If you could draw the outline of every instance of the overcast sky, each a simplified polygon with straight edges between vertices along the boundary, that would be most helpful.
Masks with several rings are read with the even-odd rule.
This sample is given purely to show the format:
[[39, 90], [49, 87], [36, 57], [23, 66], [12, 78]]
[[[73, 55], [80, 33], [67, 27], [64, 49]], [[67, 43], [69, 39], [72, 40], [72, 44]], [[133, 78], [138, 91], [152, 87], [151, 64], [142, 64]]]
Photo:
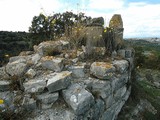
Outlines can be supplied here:
[[123, 21], [124, 25], [124, 37], [160, 37], [160, 0], [0, 0], [0, 31], [28, 31], [29, 26], [31, 26], [31, 22], [34, 16], [37, 15], [42, 12], [47, 15], [52, 15], [54, 11], [55, 13], [59, 12], [72, 11], [76, 13], [79, 12], [84, 12], [89, 16], [96, 17], [103, 16], [105, 20], [105, 24], [107, 25], [113, 14], [121, 14], [122, 16]]

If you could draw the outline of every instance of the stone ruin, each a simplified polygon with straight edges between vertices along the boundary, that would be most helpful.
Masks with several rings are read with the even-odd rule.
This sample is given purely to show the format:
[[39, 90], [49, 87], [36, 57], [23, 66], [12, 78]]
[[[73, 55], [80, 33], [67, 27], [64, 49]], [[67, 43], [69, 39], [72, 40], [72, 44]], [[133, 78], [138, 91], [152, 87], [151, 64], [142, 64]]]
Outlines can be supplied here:
[[[70, 36], [74, 36], [76, 38], [76, 42], [80, 42], [80, 46], [82, 45], [86, 46], [86, 54], [88, 54], [88, 56], [92, 55], [96, 52], [96, 47], [98, 47], [105, 50], [105, 53], [110, 56], [111, 56], [112, 52], [116, 51], [123, 48], [124, 47], [123, 38], [123, 30], [124, 30], [123, 26], [123, 22], [120, 14], [115, 14], [111, 19], [108, 27], [104, 28], [104, 20], [102, 17], [94, 18], [88, 23], [86, 25], [80, 26], [79, 25], [78, 30], [73, 27], [74, 26], [70, 27], [69, 26], [70, 30], [64, 33], [68, 36], [69, 36], [68, 32], [69, 34], [70, 32]], [[77, 28], [76, 26], [75, 28]], [[94, 56], [90, 56], [92, 57]]]
[[[89, 60], [87, 59], [88, 55], [87, 47], [89, 47], [100, 55], [107, 59], [109, 57], [105, 55], [106, 50], [101, 49], [101, 47], [97, 46], [95, 47], [98, 49], [94, 49], [95, 46], [87, 46], [92, 39], [94, 38], [92, 34], [87, 34], [88, 40], [86, 46], [82, 46], [81, 48], [73, 49], [69, 40], [60, 38], [59, 40], [55, 41], [45, 41], [34, 47], [34, 51], [21, 52], [19, 56], [11, 57], [6, 65], [0, 68], [0, 113], [7, 113], [7, 111], [12, 111], [13, 114], [23, 113], [23, 119], [30, 120], [78, 120], [112, 120], [116, 119], [123, 106], [129, 97], [131, 90], [131, 86], [129, 83], [131, 76], [131, 71], [133, 68], [133, 59], [134, 57], [132, 49], [125, 49], [117, 48], [121, 42], [123, 38], [123, 25], [118, 25], [122, 23], [121, 17], [116, 24], [113, 24], [115, 19], [117, 20], [117, 15], [114, 15], [110, 23], [110, 27], [113, 27], [115, 33], [113, 34], [119, 33], [114, 37], [114, 41], [110, 41], [110, 36], [106, 37], [107, 42], [105, 42], [105, 45], [110, 43], [108, 41], [115, 43], [112, 50], [117, 49], [112, 59], [106, 61], [102, 59]], [[99, 26], [93, 26], [91, 29], [87, 28], [88, 31], [91, 30], [93, 34], [99, 36], [98, 40], [102, 39], [102, 34], [111, 35], [107, 32], [103, 33], [104, 30]]]

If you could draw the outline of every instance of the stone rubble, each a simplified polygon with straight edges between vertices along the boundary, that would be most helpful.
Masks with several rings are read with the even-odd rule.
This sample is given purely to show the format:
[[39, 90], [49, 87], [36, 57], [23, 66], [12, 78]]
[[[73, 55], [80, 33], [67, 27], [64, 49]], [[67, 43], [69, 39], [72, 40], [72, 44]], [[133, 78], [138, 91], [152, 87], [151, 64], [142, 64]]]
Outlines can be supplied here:
[[53, 92], [67, 88], [70, 84], [71, 82], [71, 72], [67, 71], [63, 71], [60, 73], [55, 73], [55, 76], [51, 77], [53, 78], [48, 79], [47, 84], [47, 86], [46, 86], [50, 92]]
[[76, 78], [81, 78], [85, 77], [85, 63], [80, 63], [82, 64], [76, 65], [76, 64], [71, 66], [67, 69], [70, 69], [68, 70], [72, 72], [72, 76]]
[[69, 88], [65, 90], [62, 91], [64, 99], [73, 110], [76, 115], [79, 115], [84, 113], [88, 110], [89, 110], [92, 105], [93, 103], [94, 105], [94, 98], [91, 93], [86, 90], [78, 84], [74, 84], [70, 86], [69, 87]]
[[115, 68], [112, 64], [104, 62], [96, 62], [92, 63], [90, 70], [90, 74], [94, 75], [95, 76], [100, 79], [110, 79], [114, 76]]
[[41, 59], [42, 63], [41, 62], [42, 67], [53, 71], [58, 72], [62, 71], [62, 70], [64, 66], [63, 62], [64, 60], [64, 58], [55, 58], [47, 56], [46, 57], [42, 57]]

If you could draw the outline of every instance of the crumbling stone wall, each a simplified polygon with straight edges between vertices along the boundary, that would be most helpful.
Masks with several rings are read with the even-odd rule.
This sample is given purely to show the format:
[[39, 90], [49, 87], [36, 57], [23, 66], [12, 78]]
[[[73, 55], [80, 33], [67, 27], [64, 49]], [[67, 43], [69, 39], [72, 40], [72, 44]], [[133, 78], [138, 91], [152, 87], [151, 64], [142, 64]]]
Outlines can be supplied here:
[[[72, 49], [70, 41], [60, 39], [57, 41], [48, 41], [40, 43], [38, 46], [34, 46], [34, 52], [24, 52], [18, 56], [12, 57], [9, 60], [8, 64], [0, 68], [0, 109], [1, 113], [5, 114], [6, 112], [7, 116], [5, 117], [12, 117], [7, 114], [7, 110], [17, 115], [18, 112], [22, 113], [23, 109], [23, 119], [27, 119], [42, 120], [47, 119], [60, 120], [85, 120], [89, 119], [94, 120], [114, 120], [129, 97], [131, 90], [131, 86], [129, 83], [131, 75], [131, 71], [133, 68], [133, 59], [134, 57], [133, 50], [129, 49], [121, 49], [117, 51], [113, 58], [107, 61], [100, 59], [96, 59], [88, 61], [85, 61], [88, 56], [87, 46], [82, 46], [82, 48]], [[104, 30], [100, 27], [94, 27], [93, 31], [96, 36], [101, 36]], [[103, 54], [103, 49], [97, 45], [97, 49], [94, 49], [97, 53], [105, 58], [109, 58]], [[60, 54], [50, 54], [56, 52]], [[95, 33], [94, 29], [99, 30]], [[93, 41], [93, 46], [96, 41]], [[32, 110], [32, 114], [27, 112], [31, 112]]]
[[[81, 62], [81, 59], [85, 59], [85, 54], [83, 54], [83, 50], [75, 53], [70, 54], [70, 43], [66, 41], [61, 40], [59, 41], [49, 41], [43, 42], [36, 46], [34, 54], [31, 54], [23, 56], [19, 56], [11, 57], [8, 64], [0, 68], [0, 99], [4, 102], [0, 104], [0, 109], [4, 114], [8, 110], [15, 112], [25, 110], [24, 118], [22, 119], [27, 119], [26, 116], [30, 119], [49, 119], [47, 118], [58, 120], [56, 119], [73, 120], [89, 119], [96, 120], [111, 120], [115, 119], [123, 106], [127, 100], [130, 94], [131, 90], [131, 86], [128, 84], [130, 77], [131, 72], [129, 68], [134, 63], [129, 63], [129, 61], [124, 59], [134, 58], [133, 57], [130, 50], [124, 50], [124, 57], [123, 54], [123, 49], [117, 53], [124, 58], [120, 60], [115, 60], [108, 62], [101, 61], [89, 62]], [[13, 84], [13, 78], [17, 75], [17, 83], [23, 76], [22, 86], [17, 89], [13, 88], [12, 91], [10, 88]], [[49, 49], [52, 51], [48, 51], [48, 46], [51, 46], [62, 53], [58, 55], [54, 56], [48, 56], [47, 52], [55, 51], [55, 49]], [[32, 111], [32, 114], [27, 114], [27, 111]], [[75, 57], [71, 55], [76, 54]]]

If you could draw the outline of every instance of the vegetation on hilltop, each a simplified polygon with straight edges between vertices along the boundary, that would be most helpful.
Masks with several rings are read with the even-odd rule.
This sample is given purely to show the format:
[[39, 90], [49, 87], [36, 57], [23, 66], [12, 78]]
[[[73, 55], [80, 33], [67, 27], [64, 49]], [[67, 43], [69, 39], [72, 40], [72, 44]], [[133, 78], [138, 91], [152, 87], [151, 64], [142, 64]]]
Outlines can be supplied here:
[[32, 50], [32, 41], [33, 41], [30, 36], [30, 33], [22, 32], [12, 32], [4, 31], [0, 31], [0, 66], [6, 62], [7, 62], [9, 57], [12, 56], [18, 55], [21, 51], [28, 50]]

